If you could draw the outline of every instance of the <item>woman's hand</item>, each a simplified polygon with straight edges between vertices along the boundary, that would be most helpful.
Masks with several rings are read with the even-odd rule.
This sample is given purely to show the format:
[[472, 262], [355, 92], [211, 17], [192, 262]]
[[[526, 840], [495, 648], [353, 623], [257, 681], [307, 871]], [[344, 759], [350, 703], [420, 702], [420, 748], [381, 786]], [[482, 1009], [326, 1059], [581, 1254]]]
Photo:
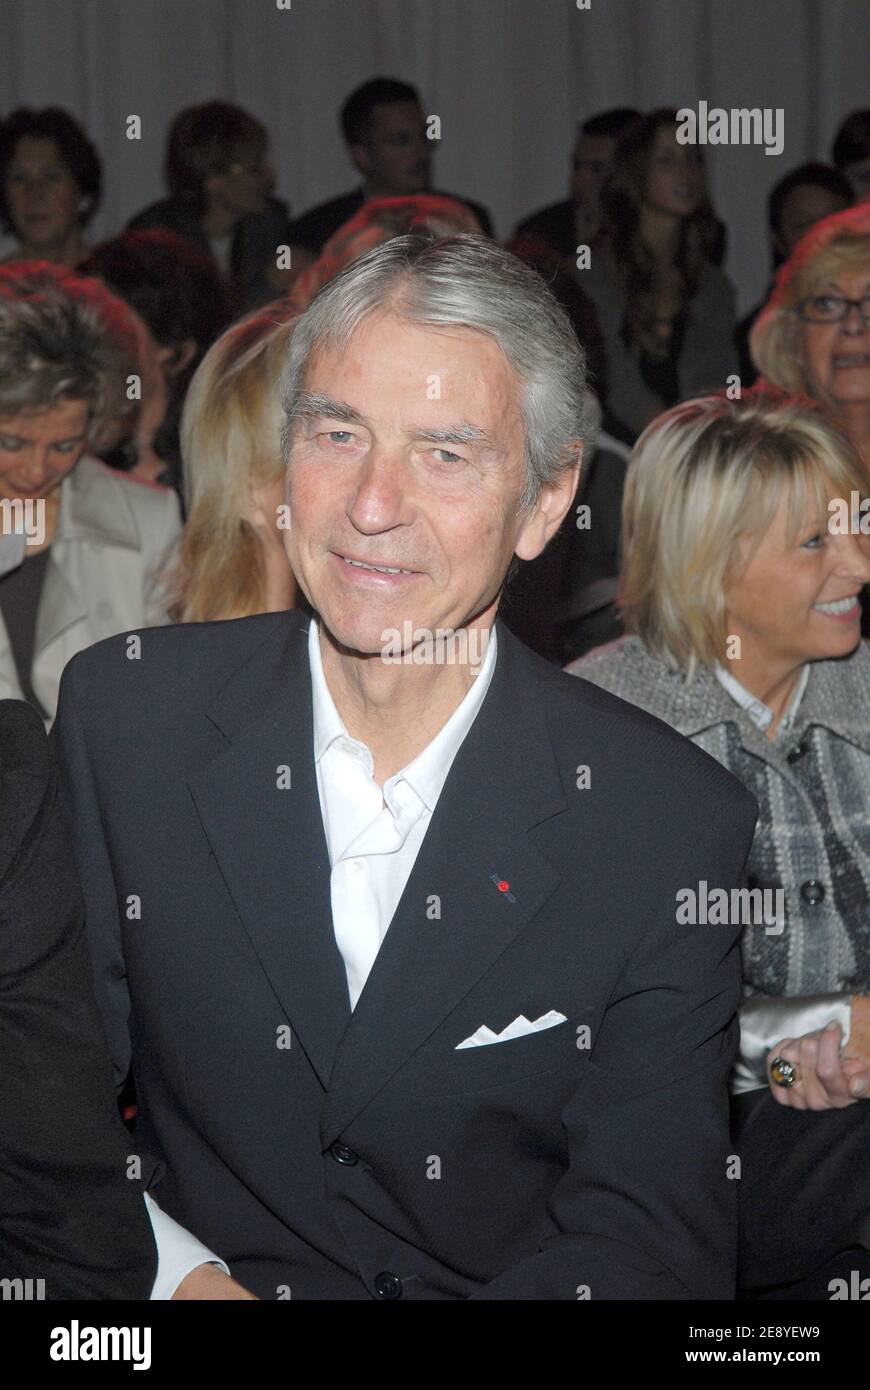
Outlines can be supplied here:
[[[808, 1033], [796, 1039], [785, 1038], [768, 1052], [766, 1060], [770, 1090], [778, 1103], [797, 1109], [823, 1110], [845, 1107], [860, 1099], [870, 1097], [870, 1063], [863, 1056], [841, 1057], [840, 1052], [842, 1037], [842, 1026], [838, 1022], [830, 1024], [824, 1029]], [[776, 1084], [770, 1076], [770, 1064], [777, 1057], [790, 1062], [798, 1068], [798, 1079], [792, 1087], [786, 1088]]]

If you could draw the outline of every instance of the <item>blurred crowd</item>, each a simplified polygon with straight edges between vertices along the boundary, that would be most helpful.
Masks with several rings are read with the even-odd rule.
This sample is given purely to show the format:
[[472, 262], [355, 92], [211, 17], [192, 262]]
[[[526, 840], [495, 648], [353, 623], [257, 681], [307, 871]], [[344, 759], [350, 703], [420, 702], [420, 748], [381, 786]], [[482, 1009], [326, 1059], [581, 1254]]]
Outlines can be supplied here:
[[[164, 163], [168, 196], [139, 212], [116, 237], [95, 246], [87, 238], [104, 182], [100, 155], [78, 122], [63, 109], [13, 110], [0, 125], [0, 217], [15, 245], [0, 269], [0, 498], [44, 501], [45, 534], [0, 576], [0, 695], [24, 695], [50, 724], [62, 667], [76, 650], [114, 632], [150, 622], [232, 617], [307, 603], [288, 568], [275, 523], [282, 490], [276, 386], [293, 319], [340, 269], [380, 242], [416, 228], [441, 238], [463, 230], [493, 235], [488, 211], [470, 197], [433, 188], [432, 152], [419, 95], [404, 82], [378, 77], [352, 92], [340, 111], [340, 130], [361, 180], [352, 191], [291, 218], [287, 204], [275, 196], [268, 132], [251, 114], [221, 100], [180, 111], [169, 131]], [[841, 123], [828, 164], [806, 163], [778, 180], [768, 199], [770, 289], [765, 301], [737, 323], [734, 288], [722, 267], [728, 232], [711, 203], [702, 148], [678, 142], [675, 111], [620, 108], [590, 116], [579, 128], [571, 157], [569, 197], [523, 218], [506, 244], [545, 276], [584, 347], [598, 428], [587, 447], [577, 505], [540, 559], [516, 567], [502, 602], [504, 619], [539, 653], [562, 664], [623, 631], [617, 600], [621, 496], [631, 447], [648, 424], [676, 403], [739, 380], [743, 390], [759, 379], [815, 398], [846, 428], [866, 463], [870, 457], [870, 360], [865, 282], [870, 269], [870, 111], [855, 111]]]

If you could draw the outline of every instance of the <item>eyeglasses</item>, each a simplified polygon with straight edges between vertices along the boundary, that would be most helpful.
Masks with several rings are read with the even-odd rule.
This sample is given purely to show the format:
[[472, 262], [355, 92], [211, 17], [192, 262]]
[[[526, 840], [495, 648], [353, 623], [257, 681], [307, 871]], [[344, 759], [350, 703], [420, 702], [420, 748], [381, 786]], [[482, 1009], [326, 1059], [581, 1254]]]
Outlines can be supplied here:
[[832, 295], [811, 296], [797, 305], [797, 313], [802, 320], [814, 323], [833, 323], [844, 319], [852, 307], [858, 308], [865, 322], [870, 322], [870, 295], [865, 295], [860, 301]]

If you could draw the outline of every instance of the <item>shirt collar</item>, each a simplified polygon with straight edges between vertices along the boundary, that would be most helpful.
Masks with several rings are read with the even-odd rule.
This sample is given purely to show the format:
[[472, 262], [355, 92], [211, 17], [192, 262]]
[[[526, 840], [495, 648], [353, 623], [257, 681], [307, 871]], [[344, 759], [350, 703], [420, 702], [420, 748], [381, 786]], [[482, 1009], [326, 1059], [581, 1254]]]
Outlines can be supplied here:
[[[766, 732], [774, 718], [774, 710], [751, 693], [727, 670], [717, 663], [715, 669], [716, 678], [728, 693], [745, 711], [750, 719], [761, 732]], [[805, 663], [798, 678], [793, 695], [786, 710], [781, 718], [777, 731], [784, 733], [791, 729], [808, 682], [810, 669], [809, 663]]]
[[[465, 696], [443, 727], [415, 759], [386, 782], [385, 790], [400, 779], [406, 780], [430, 811], [434, 809], [452, 763], [478, 712], [491, 682], [497, 654], [497, 632], [493, 623], [479, 672]], [[309, 629], [308, 651], [312, 685], [313, 729], [315, 764], [319, 763], [327, 749], [338, 739], [351, 739], [329, 690], [322, 665], [317, 619], [312, 619]]]
[[120, 474], [90, 455], [84, 454], [60, 485], [60, 501], [55, 543], [73, 540], [95, 540], [101, 543], [141, 550], [142, 542], [132, 506], [132, 487], [144, 485], [139, 480]]

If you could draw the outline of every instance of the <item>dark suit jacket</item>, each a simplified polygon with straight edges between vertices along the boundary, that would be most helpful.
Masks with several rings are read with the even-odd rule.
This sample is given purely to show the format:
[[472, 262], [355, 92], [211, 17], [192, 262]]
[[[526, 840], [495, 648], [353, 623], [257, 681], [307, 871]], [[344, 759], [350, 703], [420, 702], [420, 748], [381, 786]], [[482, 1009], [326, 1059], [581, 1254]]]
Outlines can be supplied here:
[[[269, 197], [264, 213], [242, 218], [234, 229], [230, 259], [230, 278], [237, 292], [240, 309], [253, 309], [275, 298], [277, 293], [265, 277], [265, 267], [274, 266], [278, 246], [289, 244], [289, 217], [287, 205], [281, 200]], [[147, 207], [128, 222], [128, 230], [146, 230], [164, 228], [193, 242], [211, 256], [212, 249], [192, 200], [182, 195], [164, 199]]]
[[94, 1000], [92, 971], [84, 928], [84, 911], [72, 855], [57, 799], [57, 780], [42, 719], [23, 701], [0, 700], [0, 1279], [45, 1279], [45, 1299], [148, 1299], [158, 1263], [140, 1182], [127, 1177], [131, 1140], [118, 1115], [108, 1049]]
[[[327, 240], [362, 207], [366, 199], [361, 186], [351, 192], [316, 206], [298, 218], [291, 226], [290, 237], [293, 244], [300, 245], [319, 256]], [[489, 236], [493, 234], [490, 216], [486, 208], [466, 197], [432, 188], [431, 194], [454, 198], [472, 211], [480, 223], [482, 231]]]
[[[140, 658], [128, 660], [124, 634], [89, 647], [66, 666], [55, 733], [74, 825], [99, 989], [120, 1083], [132, 1058], [139, 1100], [138, 1131], [156, 1200], [228, 1262], [234, 1276], [263, 1298], [326, 1299], [576, 1299], [581, 1285], [595, 1298], [726, 1298], [734, 1292], [735, 1187], [725, 1176], [729, 1142], [726, 1080], [735, 1055], [739, 970], [736, 927], [676, 925], [675, 892], [698, 883], [737, 885], [752, 838], [757, 803], [721, 766], [661, 722], [535, 657], [502, 626], [491, 688], [453, 763], [403, 896], [353, 1015], [331, 921], [329, 865], [313, 761], [307, 618], [295, 611], [143, 631]], [[531, 1021], [553, 1009], [568, 1022], [509, 1042], [456, 1050], [482, 1024], [498, 1033], [522, 1013]], [[577, 789], [579, 766], [591, 768], [591, 787]]]

